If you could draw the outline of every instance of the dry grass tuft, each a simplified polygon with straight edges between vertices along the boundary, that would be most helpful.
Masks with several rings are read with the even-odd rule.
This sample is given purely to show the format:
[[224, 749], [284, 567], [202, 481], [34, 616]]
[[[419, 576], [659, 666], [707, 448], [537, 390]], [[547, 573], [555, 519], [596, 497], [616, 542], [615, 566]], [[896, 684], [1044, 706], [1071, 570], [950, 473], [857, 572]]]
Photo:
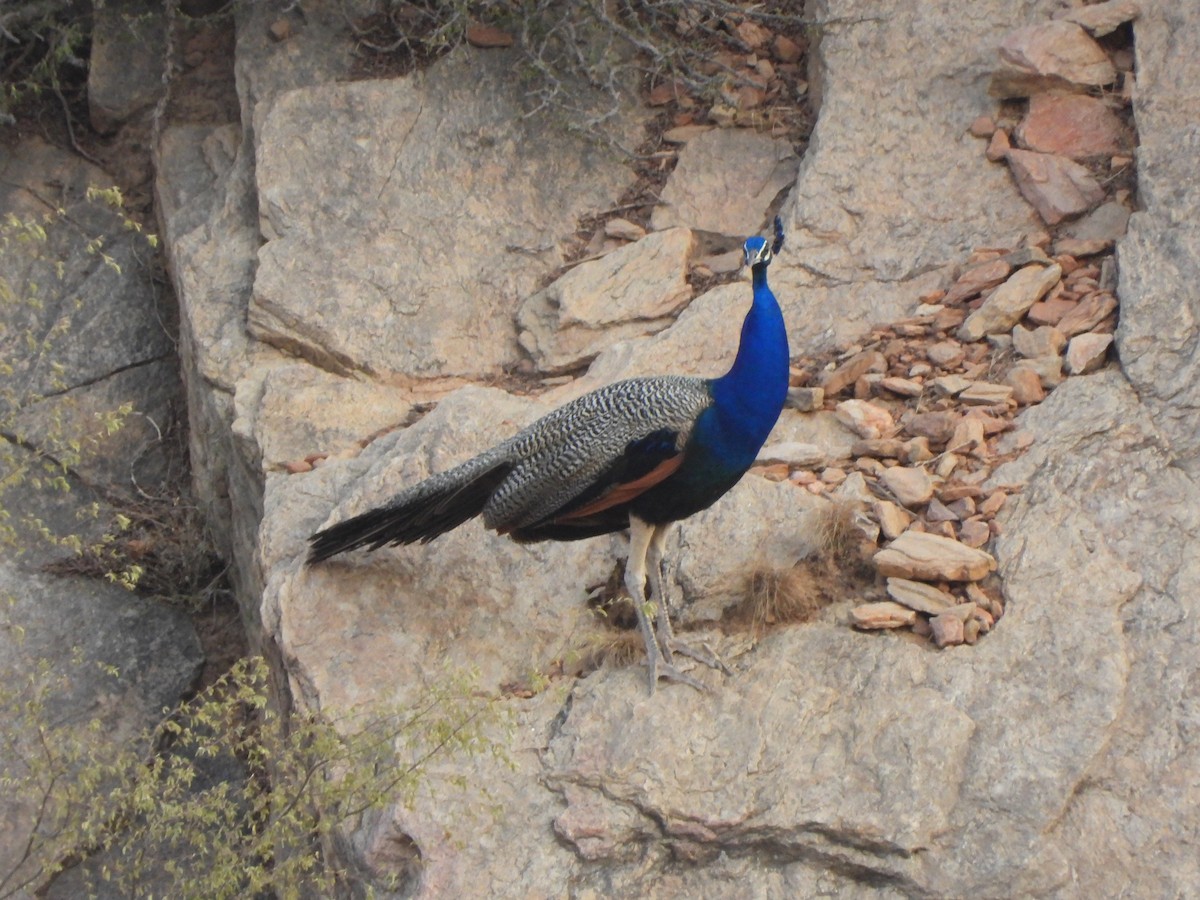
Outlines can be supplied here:
[[749, 576], [745, 600], [739, 606], [740, 618], [747, 619], [756, 637], [765, 632], [767, 628], [778, 624], [799, 623], [809, 621], [831, 602], [832, 598], [819, 579], [813, 577], [810, 564], [802, 562], [788, 570], [757, 570]]

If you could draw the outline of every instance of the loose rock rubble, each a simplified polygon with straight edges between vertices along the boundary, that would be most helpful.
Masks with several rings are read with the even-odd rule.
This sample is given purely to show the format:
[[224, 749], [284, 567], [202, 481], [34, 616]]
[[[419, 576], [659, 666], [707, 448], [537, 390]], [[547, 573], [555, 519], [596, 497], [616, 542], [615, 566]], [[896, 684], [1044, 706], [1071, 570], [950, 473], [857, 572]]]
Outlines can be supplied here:
[[1025, 237], [1023, 246], [979, 248], [964, 262], [959, 277], [944, 289], [924, 296], [913, 317], [875, 329], [859, 343], [793, 370], [791, 394], [799, 408], [832, 409], [839, 421], [862, 438], [851, 447], [852, 458], [783, 474], [787, 460], [776, 453], [773, 473], [817, 494], [845, 495], [850, 473], [858, 474], [873, 498], [864, 512], [877, 529], [870, 537], [882, 545], [872, 559], [889, 599], [861, 604], [851, 611], [851, 625], [866, 630], [909, 628], [941, 647], [976, 643], [1005, 612], [987, 545], [1000, 530], [995, 517], [1020, 485], [994, 484], [993, 470], [1029, 445], [1013, 432], [1017, 412], [1041, 401], [1067, 377], [1090, 373], [1104, 365], [1116, 325], [1114, 241], [1123, 234], [1129, 217], [1128, 191], [1115, 188], [1111, 197], [1084, 162], [1113, 170], [1128, 165], [1132, 134], [1118, 115], [1122, 92], [1099, 100], [1081, 91], [1132, 77], [1117, 49], [1114, 62], [1084, 28], [1111, 29], [1138, 13], [1130, 2], [1112, 2], [1093, 18], [1056, 21], [1019, 29], [1003, 41], [991, 92], [1000, 98], [1028, 98], [1028, 112], [1020, 122], [999, 126], [987, 116], [966, 125], [971, 135], [989, 142], [982, 150], [993, 161], [1007, 161], [1025, 197], [1057, 234], [1043, 232]]

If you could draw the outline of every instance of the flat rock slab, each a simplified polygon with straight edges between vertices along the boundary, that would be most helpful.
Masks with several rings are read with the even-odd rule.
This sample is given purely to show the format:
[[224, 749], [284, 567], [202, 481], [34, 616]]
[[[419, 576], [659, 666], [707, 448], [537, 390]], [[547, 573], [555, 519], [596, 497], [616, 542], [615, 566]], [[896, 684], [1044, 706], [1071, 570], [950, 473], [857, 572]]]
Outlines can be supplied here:
[[690, 299], [693, 291], [687, 281], [688, 265], [694, 246], [693, 232], [686, 228], [673, 228], [647, 236], [597, 259], [575, 266], [522, 304], [517, 315], [520, 344], [545, 373], [579, 368], [596, 357], [602, 350], [616, 341], [656, 333], [670, 324], [670, 316]]
[[713, 129], [691, 138], [680, 152], [679, 160], [661, 194], [663, 204], [655, 208], [650, 222], [656, 230], [679, 225], [738, 238], [757, 233], [765, 227], [768, 210], [779, 194], [795, 181], [800, 162], [789, 141], [744, 129]]
[[[276, 99], [258, 133], [257, 176], [265, 236], [249, 314], [250, 329], [258, 338], [337, 372], [400, 373], [417, 376], [494, 374], [518, 357], [513, 316], [519, 304], [563, 260], [559, 244], [574, 231], [581, 215], [610, 206], [633, 175], [618, 159], [542, 117], [525, 117], [526, 96], [507, 51], [461, 51], [439, 62], [422, 74], [399, 80], [330, 84], [288, 92]], [[626, 116], [611, 125], [621, 133], [636, 126], [636, 116]]]

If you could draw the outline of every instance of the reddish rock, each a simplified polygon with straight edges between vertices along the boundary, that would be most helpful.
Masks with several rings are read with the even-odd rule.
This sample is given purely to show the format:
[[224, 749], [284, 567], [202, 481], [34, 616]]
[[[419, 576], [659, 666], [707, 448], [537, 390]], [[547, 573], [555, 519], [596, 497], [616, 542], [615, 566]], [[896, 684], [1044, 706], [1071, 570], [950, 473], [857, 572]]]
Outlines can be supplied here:
[[1080, 90], [1112, 84], [1116, 77], [1116, 71], [1103, 49], [1076, 23], [1064, 21], [1047, 21], [1019, 28], [1008, 35], [1002, 42], [999, 49], [1001, 64], [994, 75], [989, 90], [992, 95], [1002, 98], [1029, 96], [1036, 92], [1060, 88]]
[[1042, 402], [1046, 396], [1045, 390], [1037, 373], [1027, 367], [1019, 367], [1011, 370], [1006, 377], [1006, 384], [1012, 388], [1014, 400], [1021, 406], [1027, 406]]
[[853, 399], [839, 402], [834, 410], [837, 420], [861, 437], [869, 439], [877, 439], [892, 431], [895, 423], [887, 409], [864, 400]]
[[996, 130], [996, 125], [993, 119], [989, 116], [985, 115], [981, 115], [974, 120], [969, 127], [969, 132], [972, 136], [980, 138], [989, 137], [993, 135]]
[[1070, 337], [1093, 329], [1117, 309], [1117, 302], [1113, 296], [1106, 292], [1094, 292], [1086, 296], [1061, 318], [1055, 327], [1066, 336]]
[[947, 612], [933, 617], [930, 622], [934, 643], [940, 648], [964, 643], [964, 623], [957, 615]]
[[1006, 280], [1013, 271], [1013, 265], [1004, 258], [996, 258], [973, 266], [961, 274], [954, 284], [947, 292], [943, 302], [947, 304], [957, 303], [975, 296], [981, 292]]
[[924, 413], [918, 413], [909, 418], [905, 424], [906, 430], [912, 435], [926, 438], [933, 443], [943, 444], [950, 440], [960, 417], [958, 413], [950, 411], [935, 411]]
[[873, 561], [879, 574], [915, 580], [978, 581], [997, 568], [995, 559], [988, 553], [966, 546], [955, 540], [937, 534], [925, 533], [910, 528], [884, 549], [875, 554]]
[[514, 42], [513, 35], [495, 27], [483, 25], [472, 25], [467, 28], [465, 36], [469, 44], [478, 48], [503, 48], [512, 46]]
[[1063, 156], [1013, 149], [1006, 157], [1023, 196], [1029, 201], [1048, 225], [1054, 225], [1069, 217], [1080, 214], [1104, 199], [1104, 191], [1086, 168]]
[[734, 32], [738, 39], [751, 49], [757, 49], [765, 45], [771, 37], [771, 31], [754, 21], [747, 20], [740, 23], [734, 28]]
[[1007, 500], [1007, 494], [1004, 490], [998, 489], [988, 495], [978, 506], [978, 512], [985, 516], [994, 516], [1005, 504]]
[[1077, 301], [1067, 299], [1060, 297], [1051, 297], [1033, 304], [1027, 313], [1027, 319], [1035, 325], [1057, 325], [1063, 317], [1077, 306]]
[[823, 377], [820, 383], [827, 396], [834, 396], [856, 382], [858, 378], [869, 372], [886, 373], [888, 369], [888, 362], [885, 356], [878, 351], [872, 350], [859, 353]]
[[1113, 335], [1088, 332], [1073, 337], [1067, 347], [1066, 360], [1066, 368], [1069, 374], [1080, 375], [1092, 372], [1100, 368], [1105, 362], [1107, 351], [1113, 340]]
[[1058, 239], [1054, 245], [1056, 254], [1068, 254], [1075, 257], [1089, 256], [1105, 252], [1113, 247], [1115, 242], [1113, 239], [1080, 239], [1067, 237]]
[[1003, 161], [1007, 156], [1011, 148], [1011, 142], [1007, 131], [1003, 129], [996, 129], [991, 136], [989, 143], [985, 151], [985, 156], [989, 161], [996, 162]]
[[948, 340], [935, 343], [926, 348], [926, 357], [932, 364], [945, 369], [951, 369], [961, 364], [965, 356], [961, 343], [954, 341]]
[[852, 609], [850, 614], [853, 625], [861, 629], [874, 630], [898, 628], [912, 625], [918, 617], [914, 610], [893, 601], [882, 601], [860, 605]]
[[927, 503], [933, 496], [935, 484], [924, 468], [915, 467], [896, 466], [885, 470], [880, 479], [881, 482], [901, 505], [909, 508]]
[[1110, 155], [1120, 152], [1128, 143], [1129, 137], [1122, 123], [1106, 103], [1096, 98], [1080, 94], [1056, 92], [1036, 94], [1030, 98], [1028, 112], [1014, 133], [1019, 145], [1026, 149], [1069, 157], [1077, 160]]
[[776, 35], [772, 43], [772, 49], [776, 58], [782, 62], [787, 63], [794, 63], [798, 61], [803, 53], [803, 49], [801, 45], [784, 35]]
[[1021, 356], [1025, 358], [1034, 358], [1061, 353], [1066, 343], [1066, 339], [1062, 332], [1052, 326], [1040, 326], [1034, 329], [1028, 329], [1019, 325], [1012, 331], [1013, 343], [1013, 349]]

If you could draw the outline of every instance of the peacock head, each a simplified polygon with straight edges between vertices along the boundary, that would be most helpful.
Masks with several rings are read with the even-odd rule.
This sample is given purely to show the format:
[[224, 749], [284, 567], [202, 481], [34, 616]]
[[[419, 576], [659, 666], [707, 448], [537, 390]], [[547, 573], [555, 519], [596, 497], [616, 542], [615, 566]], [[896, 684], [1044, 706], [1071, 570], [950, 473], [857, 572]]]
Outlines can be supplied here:
[[753, 267], [769, 265], [774, 255], [779, 252], [783, 244], [783, 232], [781, 219], [777, 216], [774, 220], [774, 244], [770, 243], [764, 238], [760, 236], [752, 236], [745, 241], [744, 248], [744, 257], [746, 265]]

